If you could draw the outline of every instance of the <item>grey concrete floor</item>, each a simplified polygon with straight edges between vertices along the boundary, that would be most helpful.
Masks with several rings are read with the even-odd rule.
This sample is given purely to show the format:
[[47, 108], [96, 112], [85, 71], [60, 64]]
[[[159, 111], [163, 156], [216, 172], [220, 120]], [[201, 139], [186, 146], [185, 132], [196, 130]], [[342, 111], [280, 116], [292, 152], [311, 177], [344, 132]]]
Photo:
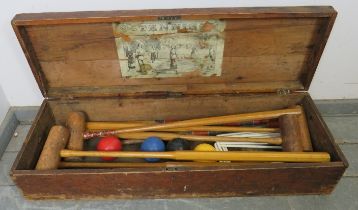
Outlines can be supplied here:
[[30, 124], [22, 124], [18, 126], [15, 132], [18, 136], [13, 136], [5, 152], [0, 161], [0, 210], [11, 209], [112, 209], [196, 209], [298, 209], [328, 209], [341, 210], [358, 209], [358, 128], [358, 114], [339, 114], [331, 113], [323, 117], [335, 136], [337, 142], [348, 159], [350, 166], [332, 194], [321, 196], [317, 195], [301, 196], [280, 196], [221, 198], [176, 199], [133, 200], [83, 201], [32, 201], [24, 200], [21, 194], [9, 177], [9, 170], [30, 128]]

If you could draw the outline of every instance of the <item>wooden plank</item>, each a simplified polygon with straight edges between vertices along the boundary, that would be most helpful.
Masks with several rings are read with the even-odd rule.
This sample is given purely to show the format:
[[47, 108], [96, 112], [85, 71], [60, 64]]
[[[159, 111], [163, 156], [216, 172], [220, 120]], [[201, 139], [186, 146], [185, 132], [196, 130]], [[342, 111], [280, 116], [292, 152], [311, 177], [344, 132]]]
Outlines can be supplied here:
[[332, 161], [340, 161], [344, 163], [345, 168], [349, 167], [348, 166], [348, 162], [344, 156], [342, 152], [338, 146], [335, 142], [333, 137], [324, 121], [320, 115], [319, 112], [315, 106], [313, 101], [309, 95], [307, 94], [305, 98], [303, 99], [303, 103], [307, 119], [308, 126], [310, 131], [311, 138], [314, 151], [325, 151], [330, 153]]
[[[77, 170], [48, 171], [48, 172], [32, 174], [14, 174], [14, 180], [17, 185], [21, 187], [25, 197], [32, 199], [92, 199], [99, 198], [110, 199], [167, 198], [190, 197], [215, 197], [238, 196], [304, 194], [327, 194], [331, 192], [342, 174], [343, 169], [342, 165], [322, 167], [318, 166], [312, 166], [292, 167], [288, 164], [285, 166], [277, 166], [274, 168], [258, 168], [234, 169], [204, 170], [166, 171], [162, 170], [123, 172], [116, 172], [116, 170], [97, 170], [99, 169], [85, 170], [81, 169]], [[210, 179], [210, 184], [204, 184], [202, 183]]]
[[35, 51], [40, 61], [70, 61], [74, 60], [76, 61], [99, 60], [118, 59], [115, 42], [114, 38], [110, 39], [92, 39], [72, 40], [58, 41], [52, 42], [48, 42], [44, 40], [32, 40], [33, 44], [35, 47]]
[[192, 96], [172, 97], [168, 98], [164, 97], [142, 98], [102, 98], [92, 99], [94, 98], [71, 100], [55, 100], [49, 102], [57, 123], [62, 124], [65, 122], [67, 114], [71, 111], [76, 111], [80, 110], [85, 112], [88, 117], [88, 121], [126, 121], [171, 119], [180, 120], [190, 119], [204, 117], [225, 115], [279, 109], [286, 108], [295, 105], [302, 99], [300, 94], [292, 94], [284, 96], [279, 96], [276, 94], [255, 94], [253, 95], [232, 95], [222, 96], [218, 95], [206, 96]]
[[158, 20], [158, 17], [167, 16], [179, 16], [183, 19], [207, 19], [212, 18], [217, 19], [228, 18], [226, 19], [235, 18], [270, 18], [301, 17], [328, 17], [336, 11], [330, 6], [303, 6], [299, 7], [266, 7], [218, 8], [173, 9], [169, 10], [167, 9], [149, 10], [133, 10], [111, 11], [70, 12], [44, 13], [20, 14], [16, 15], [13, 20], [15, 25], [49, 25], [68, 24], [91, 23], [116, 22], [127, 21]]
[[47, 42], [65, 41], [78, 40], [88, 40], [105, 39], [114, 38], [112, 30], [112, 23], [94, 23], [92, 24], [75, 24], [70, 26], [68, 25], [54, 25], [32, 26], [26, 26], [26, 29], [31, 40]]
[[[279, 19], [279, 21], [275, 19], [247, 19], [239, 20], [230, 20], [227, 24], [225, 43], [224, 57], [231, 57], [257, 55], [263, 55], [301, 53], [306, 53], [311, 50], [313, 37], [314, 37], [321, 24], [321, 19], [296, 19]], [[106, 23], [102, 24], [83, 24], [55, 26], [28, 27], [27, 30], [30, 38], [36, 47], [37, 56], [40, 61], [67, 60], [89, 60], [102, 59], [107, 55], [106, 59], [118, 59], [116, 52], [111, 48], [115, 48], [114, 37], [111, 24]], [[66, 55], [70, 50], [81, 50], [81, 53]], [[102, 52], [93, 53], [93, 49], [104, 51]], [[89, 55], [93, 56], [87, 57]]]
[[300, 26], [290, 25], [292, 26], [280, 27], [262, 28], [243, 30], [234, 30], [225, 32], [225, 42], [224, 57], [236, 57], [249, 56], [272, 55], [302, 54], [309, 54], [313, 47], [316, 33], [320, 29], [320, 25], [304, 25]]
[[36, 54], [32, 44], [31, 41], [28, 36], [25, 28], [20, 26], [16, 26], [12, 21], [12, 26], [15, 33], [23, 51], [28, 62], [30, 66], [32, 72], [36, 80], [41, 92], [44, 97], [47, 97], [48, 84], [44, 74], [43, 73]]
[[49, 105], [46, 100], [42, 104], [38, 113], [33, 123], [20, 151], [19, 152], [11, 170], [11, 174], [15, 170], [30, 169], [34, 168], [47, 137], [48, 132], [54, 123], [54, 116], [53, 116]]
[[[96, 61], [79, 61], [71, 62], [73, 61], [50, 62], [41, 62], [41, 64], [51, 87], [72, 87], [87, 86], [91, 85], [96, 84], [95, 86], [107, 86], [118, 85], [122, 81], [127, 81], [121, 77], [120, 66], [118, 60], [98, 60]], [[95, 54], [87, 54], [90, 56], [95, 56]]]
[[302, 74], [302, 80], [305, 87], [305, 90], [308, 90], [313, 78], [314, 74], [319, 62], [329, 37], [331, 31], [333, 27], [337, 14], [337, 12], [333, 12], [330, 16], [329, 18], [323, 26], [319, 31], [319, 35], [315, 36], [317, 37], [315, 41], [316, 45], [315, 49], [314, 50], [311, 54], [309, 58], [309, 62], [307, 66], [307, 70], [305, 74]]
[[[106, 87], [117, 85], [125, 86], [132, 85], [143, 85], [144, 90], [146, 85], [180, 84], [201, 83], [209, 84], [214, 83], [233, 83], [237, 82], [241, 83], [252, 82], [266, 82], [295, 81], [300, 78], [300, 71], [306, 64], [306, 55], [274, 55], [272, 56], [236, 57], [224, 58], [223, 71], [221, 76], [215, 77], [185, 76], [181, 77], [165, 78], [129, 79], [121, 77], [120, 67], [118, 60], [75, 61], [65, 61], [41, 62], [42, 67], [51, 88], [58, 87], [78, 87], [92, 85]], [[173, 91], [168, 88], [167, 91]]]
[[[60, 93], [58, 87], [62, 87], [66, 90], [61, 97], [66, 97], [64, 94], [79, 96], [82, 94], [69, 91], [84, 87], [103, 88], [101, 93], [97, 88], [98, 96], [112, 95], [116, 86], [143, 85], [143, 90], [136, 88], [137, 92], [145, 92], [147, 85], [190, 85], [194, 84], [196, 88], [201, 87], [195, 84], [223, 84], [228, 89], [232, 83], [246, 83], [253, 82], [252, 89], [240, 88], [248, 92], [259, 89], [263, 81], [267, 82], [263, 86], [280, 82], [292, 81], [289, 86], [294, 87], [293, 83], [298, 82], [307, 89], [315, 71], [319, 59], [317, 55], [321, 53], [333, 23], [332, 17], [336, 14], [332, 7], [285, 7], [281, 8], [231, 8], [159, 10], [62, 13], [17, 15], [12, 22], [16, 31], [22, 27], [23, 34], [18, 33], [19, 39], [28, 55], [28, 59], [41, 90], [44, 96], [55, 97], [46, 93], [50, 92]], [[134, 79], [122, 78], [121, 75], [111, 23], [121, 21], [157, 20], [158, 17], [171, 15], [180, 14], [183, 20], [208, 19], [222, 19], [227, 21], [227, 28], [225, 32], [225, 44], [222, 75], [213, 77], [201, 77], [197, 75], [189, 74], [179, 78], [162, 78]], [[271, 90], [275, 91], [278, 89], [271, 87], [261, 91]], [[174, 91], [169, 88], [162, 91]], [[94, 95], [89, 93], [81, 96]], [[205, 92], [206, 88], [198, 92]], [[253, 86], [259, 84], [258, 88]], [[50, 90], [57, 87], [55, 91]], [[107, 90], [112, 92], [103, 92]]]
[[[270, 18], [268, 17], [264, 19], [267, 21], [262, 21], [262, 19], [258, 18], [235, 19], [225, 19], [226, 24], [225, 29], [225, 31], [249, 30], [266, 29], [279, 28], [283, 28], [301, 26], [306, 26], [319, 25], [323, 23], [321, 22], [327, 19], [326, 17], [320, 17], [316, 16], [318, 17], [286, 18]], [[40, 28], [42, 27], [37, 27]]]
[[93, 97], [99, 97], [97, 96], [106, 97], [110, 96], [119, 98], [126, 97], [140, 97], [144, 98], [151, 97], [166, 97], [172, 95], [173, 97], [182, 95], [217, 94], [221, 94], [254, 93], [261, 93], [274, 92], [279, 90], [282, 88], [300, 90], [298, 89], [303, 89], [303, 85], [296, 81], [287, 81], [283, 82], [256, 82], [242, 83], [210, 84], [200, 84], [178, 85], [150, 85], [150, 84], [143, 86], [139, 85], [100, 87], [93, 87], [85, 86], [81, 87], [55, 88], [51, 88], [49, 92], [50, 95], [55, 98], [65, 98], [62, 96], [66, 95], [66, 98]]

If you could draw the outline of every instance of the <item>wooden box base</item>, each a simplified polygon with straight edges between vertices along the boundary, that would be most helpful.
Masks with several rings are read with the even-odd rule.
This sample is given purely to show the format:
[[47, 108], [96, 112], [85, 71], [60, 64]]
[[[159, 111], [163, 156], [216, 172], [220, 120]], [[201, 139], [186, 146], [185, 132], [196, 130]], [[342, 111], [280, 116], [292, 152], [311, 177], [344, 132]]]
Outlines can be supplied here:
[[[294, 93], [286, 95], [278, 95], [274, 93], [266, 94], [235, 94], [203, 96], [182, 96], [166, 98], [108, 98], [65, 100], [45, 100], [11, 170], [11, 177], [27, 199], [70, 199], [159, 198], [243, 196], [262, 195], [324, 194], [330, 193], [338, 182], [348, 165], [347, 161], [338, 147], [309, 95], [305, 93]], [[325, 163], [259, 163], [205, 167], [164, 167], [142, 168], [94, 169], [65, 169], [42, 171], [34, 170], [36, 164], [50, 128], [56, 124], [63, 124], [69, 111], [82, 111], [86, 112], [90, 121], [124, 121], [133, 120], [184, 119], [279, 109], [291, 106], [296, 104], [302, 104], [306, 113], [314, 150], [328, 152], [331, 156], [331, 162]]]

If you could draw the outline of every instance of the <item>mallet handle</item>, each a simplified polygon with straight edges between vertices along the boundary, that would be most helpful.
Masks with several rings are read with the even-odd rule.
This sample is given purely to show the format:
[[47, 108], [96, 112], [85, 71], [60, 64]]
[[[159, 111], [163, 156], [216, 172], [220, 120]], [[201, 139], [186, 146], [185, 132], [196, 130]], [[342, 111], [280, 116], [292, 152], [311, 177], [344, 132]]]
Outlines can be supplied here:
[[175, 138], [180, 138], [188, 140], [197, 141], [206, 141], [215, 142], [219, 141], [236, 142], [247, 142], [266, 143], [271, 144], [278, 145], [282, 144], [282, 140], [280, 137], [270, 138], [256, 138], [236, 137], [214, 136], [210, 136], [190, 135], [173, 133], [155, 132], [140, 132], [136, 133], [121, 133], [117, 134], [118, 137], [126, 139], [144, 139], [149, 137], [154, 136], [158, 137], [164, 140], [171, 140]]
[[259, 162], [330, 162], [330, 154], [323, 152], [255, 152], [233, 151], [223, 152], [219, 151], [209, 152], [187, 151], [159, 152], [141, 152], [125, 151], [117, 152], [95, 151], [83, 151], [61, 150], [59, 155], [62, 157], [71, 157], [76, 156], [80, 157], [84, 156], [91, 157], [110, 157], [133, 158], [159, 158], [163, 159], [186, 160], [201, 160], [224, 161], [239, 161], [252, 162], [250, 161]]
[[177, 161], [175, 162], [159, 162], [155, 163], [139, 162], [131, 162], [133, 163], [127, 162], [60, 162], [59, 167], [60, 168], [143, 168], [164, 167], [203, 167], [226, 166], [235, 166], [255, 164], [255, 162], [251, 162], [247, 163], [243, 162], [181, 162]]
[[106, 131], [90, 133], [85, 133], [84, 136], [85, 139], [101, 136], [115, 135], [121, 133], [137, 132], [148, 131], [155, 131], [163, 129], [179, 128], [195, 126], [210, 125], [248, 121], [256, 119], [267, 119], [276, 118], [283, 115], [288, 114], [300, 114], [302, 110], [298, 107], [294, 107], [296, 108], [292, 108], [270, 111], [266, 111], [260, 112], [239, 114], [223, 116], [212, 117], [195, 119], [179, 121], [162, 124], [151, 125], [131, 128], [127, 128], [113, 131]]
[[[157, 131], [174, 132], [199, 131], [225, 132], [277, 132], [280, 130], [277, 128], [253, 127], [239, 126], [241, 127], [235, 126], [197, 126], [193, 127], [178, 128], [166, 129], [161, 129]], [[152, 125], [155, 123], [151, 122], [136, 122], [132, 123], [128, 122], [88, 122], [86, 125], [88, 131], [114, 130], [126, 128], [140, 127], [141, 126]]]

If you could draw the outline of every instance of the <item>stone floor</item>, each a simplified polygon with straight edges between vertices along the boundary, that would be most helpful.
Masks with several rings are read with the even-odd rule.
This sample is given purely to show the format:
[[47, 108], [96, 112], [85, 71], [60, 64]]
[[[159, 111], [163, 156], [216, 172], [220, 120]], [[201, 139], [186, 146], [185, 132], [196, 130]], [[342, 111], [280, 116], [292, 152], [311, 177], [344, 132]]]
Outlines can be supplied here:
[[17, 136], [14, 135], [0, 161], [0, 210], [13, 209], [115, 209], [210, 209], [292, 209], [302, 209], [306, 210], [313, 209], [334, 209], [341, 210], [358, 209], [358, 128], [358, 114], [340, 114], [331, 113], [323, 115], [326, 122], [335, 136], [337, 142], [346, 156], [350, 164], [349, 168], [335, 190], [331, 195], [321, 196], [286, 196], [264, 197], [248, 197], [204, 199], [173, 199], [167, 200], [163, 199], [149, 200], [120, 200], [98, 201], [32, 201], [24, 200], [21, 194], [14, 185], [8, 174], [11, 166], [30, 128], [30, 124], [20, 124], [17, 128], [15, 132]]

